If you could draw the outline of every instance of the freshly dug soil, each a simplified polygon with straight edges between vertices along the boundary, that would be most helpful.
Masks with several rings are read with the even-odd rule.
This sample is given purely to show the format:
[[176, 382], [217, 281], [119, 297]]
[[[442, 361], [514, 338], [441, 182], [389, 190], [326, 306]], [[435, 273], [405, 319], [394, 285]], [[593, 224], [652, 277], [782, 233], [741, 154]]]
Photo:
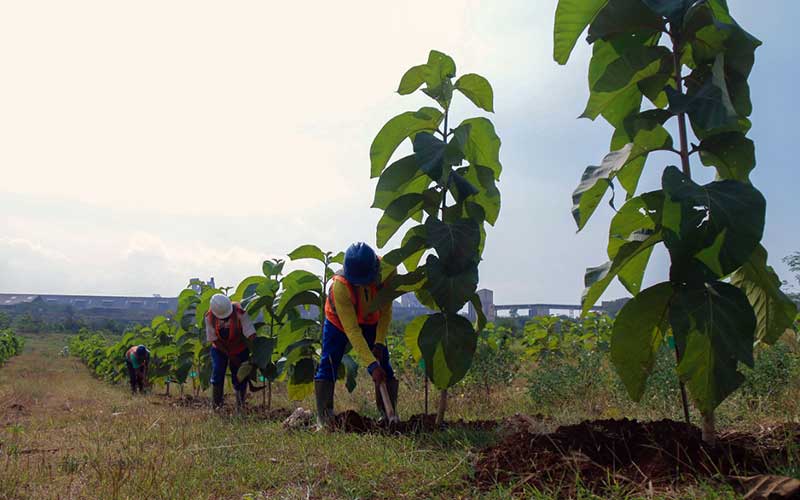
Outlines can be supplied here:
[[512, 484], [515, 488], [528, 485], [547, 491], [567, 492], [576, 485], [576, 475], [584, 486], [600, 494], [610, 483], [647, 487], [666, 487], [688, 477], [725, 477], [766, 473], [769, 467], [787, 458], [786, 447], [790, 440], [800, 440], [800, 426], [784, 426], [760, 435], [740, 433], [722, 434], [713, 448], [705, 444], [697, 427], [670, 420], [646, 422], [624, 419], [612, 420], [586, 421], [576, 425], [563, 426], [549, 434], [536, 434], [526, 429], [511, 433], [496, 445], [480, 451], [474, 466], [474, 479], [480, 487], [488, 488], [498, 483]]
[[378, 421], [364, 416], [353, 410], [348, 410], [336, 415], [335, 419], [334, 430], [340, 432], [365, 433], [383, 433], [410, 434], [428, 432], [443, 429], [457, 429], [475, 431], [484, 431], [496, 429], [500, 423], [495, 420], [464, 421], [446, 422], [440, 427], [436, 425], [436, 414], [418, 414], [411, 416], [408, 420], [393, 424]]

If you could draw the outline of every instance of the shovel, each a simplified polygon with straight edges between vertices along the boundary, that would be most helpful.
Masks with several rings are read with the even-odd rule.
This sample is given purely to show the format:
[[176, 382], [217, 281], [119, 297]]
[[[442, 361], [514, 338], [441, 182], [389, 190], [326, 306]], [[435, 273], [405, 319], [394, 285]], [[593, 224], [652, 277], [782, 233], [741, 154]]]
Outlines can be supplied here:
[[399, 418], [396, 414], [391, 402], [389, 395], [387, 386], [385, 382], [382, 382], [379, 387], [386, 415], [389, 422], [393, 424], [401, 422]]

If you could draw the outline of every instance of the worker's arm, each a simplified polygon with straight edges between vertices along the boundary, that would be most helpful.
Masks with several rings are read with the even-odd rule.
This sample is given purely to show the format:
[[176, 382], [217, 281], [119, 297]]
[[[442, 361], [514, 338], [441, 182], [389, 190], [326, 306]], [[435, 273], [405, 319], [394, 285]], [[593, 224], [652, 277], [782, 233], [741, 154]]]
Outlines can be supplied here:
[[375, 357], [369, 348], [358, 321], [357, 315], [347, 286], [339, 281], [334, 281], [333, 291], [337, 314], [341, 322], [347, 337], [362, 363], [368, 366], [377, 361]]
[[256, 334], [256, 330], [249, 316], [246, 312], [242, 312], [239, 316], [240, 323], [242, 328], [242, 332], [245, 338], [250, 338]]
[[215, 329], [207, 316], [204, 318], [206, 334], [206, 338], [207, 342], [211, 343], [217, 340], [217, 337]]

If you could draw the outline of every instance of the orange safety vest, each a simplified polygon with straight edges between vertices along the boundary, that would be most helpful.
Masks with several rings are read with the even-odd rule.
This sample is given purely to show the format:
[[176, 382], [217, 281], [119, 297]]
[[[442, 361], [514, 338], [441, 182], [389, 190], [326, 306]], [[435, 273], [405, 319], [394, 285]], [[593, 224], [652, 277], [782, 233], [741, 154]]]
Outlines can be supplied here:
[[[325, 317], [329, 321], [341, 331], [345, 330], [337, 314], [333, 290], [334, 286], [337, 281], [343, 283], [347, 288], [349, 292], [351, 301], [355, 309], [359, 325], [376, 325], [379, 321], [380, 315], [380, 311], [368, 312], [368, 304], [363, 293], [357, 293], [356, 289], [342, 274], [335, 274], [333, 277], [333, 282], [330, 287], [325, 306]], [[372, 284], [368, 286], [368, 295], [371, 299], [375, 297], [379, 289], [378, 285]]]
[[211, 344], [218, 349], [223, 349], [227, 351], [229, 355], [235, 355], [240, 353], [247, 348], [239, 315], [245, 313], [239, 303], [233, 302], [233, 311], [229, 318], [229, 331], [227, 339], [223, 339], [220, 334], [223, 320], [218, 319], [210, 310], [205, 314], [215, 331], [217, 339]]

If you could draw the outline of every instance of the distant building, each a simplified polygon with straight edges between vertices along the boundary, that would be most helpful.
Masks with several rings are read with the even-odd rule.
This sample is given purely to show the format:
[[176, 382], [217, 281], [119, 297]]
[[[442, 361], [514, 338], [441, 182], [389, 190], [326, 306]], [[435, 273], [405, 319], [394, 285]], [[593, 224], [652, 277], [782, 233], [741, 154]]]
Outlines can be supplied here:
[[[488, 322], [494, 322], [496, 319], [496, 313], [493, 295], [493, 291], [489, 289], [481, 289], [476, 292], [481, 302], [481, 309]], [[468, 309], [467, 318], [474, 323], [477, 319], [476, 311], [472, 302], [468, 302]]]
[[176, 310], [177, 306], [177, 298], [168, 298], [157, 296], [147, 297], [117, 296], [60, 295], [42, 294], [0, 294], [0, 310], [11, 314], [20, 313], [35, 313], [46, 316], [58, 316], [67, 312], [76, 313], [88, 318], [98, 318], [125, 321], [146, 321], [157, 315]]

